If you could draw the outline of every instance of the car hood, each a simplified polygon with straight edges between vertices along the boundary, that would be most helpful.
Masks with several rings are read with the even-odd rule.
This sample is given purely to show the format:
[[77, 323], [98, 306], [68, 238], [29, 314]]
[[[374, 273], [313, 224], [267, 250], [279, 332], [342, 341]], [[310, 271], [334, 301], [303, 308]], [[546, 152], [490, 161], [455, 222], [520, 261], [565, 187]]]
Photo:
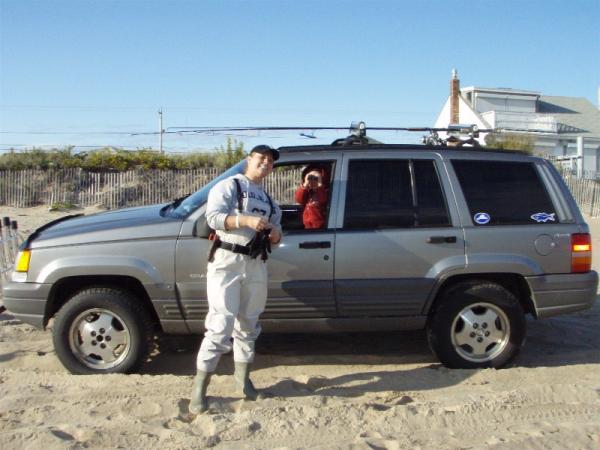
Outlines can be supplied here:
[[59, 221], [45, 225], [34, 232], [29, 238], [29, 244], [30, 248], [97, 243], [112, 241], [150, 239], [177, 238], [181, 227], [182, 219], [161, 216], [160, 211], [164, 204], [108, 211], [86, 216], [82, 215], [59, 219]]

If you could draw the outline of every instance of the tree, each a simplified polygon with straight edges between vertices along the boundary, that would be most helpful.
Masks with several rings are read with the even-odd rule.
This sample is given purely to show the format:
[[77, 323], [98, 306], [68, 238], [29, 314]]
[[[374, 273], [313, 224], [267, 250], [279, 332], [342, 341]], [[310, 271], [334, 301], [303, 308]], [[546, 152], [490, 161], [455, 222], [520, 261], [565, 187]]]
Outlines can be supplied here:
[[217, 154], [215, 160], [215, 166], [223, 168], [228, 168], [236, 164], [242, 159], [246, 157], [246, 153], [244, 150], [244, 143], [231, 138], [227, 136], [226, 147], [221, 146], [217, 148]]

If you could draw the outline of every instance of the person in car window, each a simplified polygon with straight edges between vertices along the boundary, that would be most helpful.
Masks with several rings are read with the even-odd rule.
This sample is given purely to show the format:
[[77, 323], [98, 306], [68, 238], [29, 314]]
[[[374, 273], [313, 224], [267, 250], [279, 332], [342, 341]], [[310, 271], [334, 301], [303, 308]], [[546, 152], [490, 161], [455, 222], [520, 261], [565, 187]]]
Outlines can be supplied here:
[[281, 239], [281, 210], [263, 189], [260, 183], [273, 171], [273, 162], [279, 158], [279, 151], [265, 145], [254, 146], [247, 159], [246, 173], [230, 177], [216, 184], [209, 192], [206, 213], [207, 223], [215, 230], [217, 236], [211, 249], [207, 271], [207, 293], [209, 308], [205, 323], [206, 332], [197, 356], [197, 374], [195, 378], [189, 408], [191, 413], [198, 414], [208, 410], [206, 392], [211, 374], [215, 371], [221, 355], [230, 351], [232, 347], [235, 366], [234, 377], [238, 388], [247, 400], [255, 400], [263, 396], [255, 389], [249, 377], [250, 367], [255, 355], [255, 342], [261, 330], [258, 320], [265, 307], [267, 295], [267, 255], [271, 244], [278, 245]]
[[306, 229], [317, 229], [324, 228], [326, 224], [327, 206], [329, 194], [327, 170], [323, 167], [309, 165], [302, 171], [302, 181], [295, 193], [295, 198], [296, 202], [303, 206], [303, 224]]

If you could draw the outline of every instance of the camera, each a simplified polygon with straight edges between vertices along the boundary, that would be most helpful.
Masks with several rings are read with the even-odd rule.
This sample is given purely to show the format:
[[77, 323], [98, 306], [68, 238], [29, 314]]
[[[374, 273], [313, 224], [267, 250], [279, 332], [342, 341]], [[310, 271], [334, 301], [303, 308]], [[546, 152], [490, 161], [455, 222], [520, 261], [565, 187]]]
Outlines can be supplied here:
[[309, 182], [318, 182], [319, 180], [317, 176], [313, 175], [308, 175], [307, 179], [308, 179]]

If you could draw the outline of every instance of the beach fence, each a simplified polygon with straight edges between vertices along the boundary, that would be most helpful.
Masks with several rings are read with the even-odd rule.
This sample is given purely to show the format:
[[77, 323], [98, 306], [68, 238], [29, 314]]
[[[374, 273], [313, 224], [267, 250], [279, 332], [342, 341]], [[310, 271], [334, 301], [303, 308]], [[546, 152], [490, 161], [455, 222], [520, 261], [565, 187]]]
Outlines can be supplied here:
[[[176, 170], [134, 170], [122, 172], [93, 172], [78, 168], [54, 170], [8, 170], [0, 171], [0, 204], [15, 207], [29, 207], [39, 205], [46, 205], [66, 209], [73, 206], [83, 207], [100, 205], [110, 209], [153, 204], [164, 203], [196, 191], [221, 173], [223, 169], [211, 168]], [[276, 198], [293, 198], [293, 191], [299, 182], [300, 170], [284, 170], [275, 172], [269, 179], [267, 189]]]
[[600, 180], [579, 178], [571, 175], [566, 175], [564, 178], [566, 183], [578, 204], [581, 211], [592, 217], [600, 217]]
[[[0, 204], [15, 207], [29, 207], [39, 205], [55, 206], [59, 209], [67, 209], [71, 207], [103, 206], [111, 209], [169, 202], [176, 198], [194, 192], [217, 176], [222, 170], [217, 168], [208, 168], [181, 170], [135, 170], [123, 172], [92, 172], [79, 168], [67, 169], [0, 171]], [[563, 170], [562, 175], [583, 212], [595, 217], [600, 216], [600, 181], [592, 178], [577, 178], [572, 172]], [[294, 203], [293, 194], [299, 182], [301, 169], [275, 168], [275, 172], [264, 182], [268, 192], [282, 204]]]
[[16, 207], [27, 207], [41, 205], [64, 207], [77, 206], [83, 207], [101, 205], [111, 209], [124, 207], [166, 202], [194, 191], [214, 178], [221, 171], [216, 168], [191, 169], [187, 170], [134, 170], [123, 172], [93, 172], [78, 168], [71, 169], [27, 170], [10, 170], [0, 171], [0, 204]]
[[[7, 279], [11, 272], [18, 252], [19, 246], [23, 240], [23, 237], [19, 231], [17, 221], [11, 220], [10, 217], [3, 217], [0, 223], [0, 289], [2, 286], [3, 282]], [[0, 296], [0, 313], [4, 312], [5, 308], [1, 301], [1, 294]]]

